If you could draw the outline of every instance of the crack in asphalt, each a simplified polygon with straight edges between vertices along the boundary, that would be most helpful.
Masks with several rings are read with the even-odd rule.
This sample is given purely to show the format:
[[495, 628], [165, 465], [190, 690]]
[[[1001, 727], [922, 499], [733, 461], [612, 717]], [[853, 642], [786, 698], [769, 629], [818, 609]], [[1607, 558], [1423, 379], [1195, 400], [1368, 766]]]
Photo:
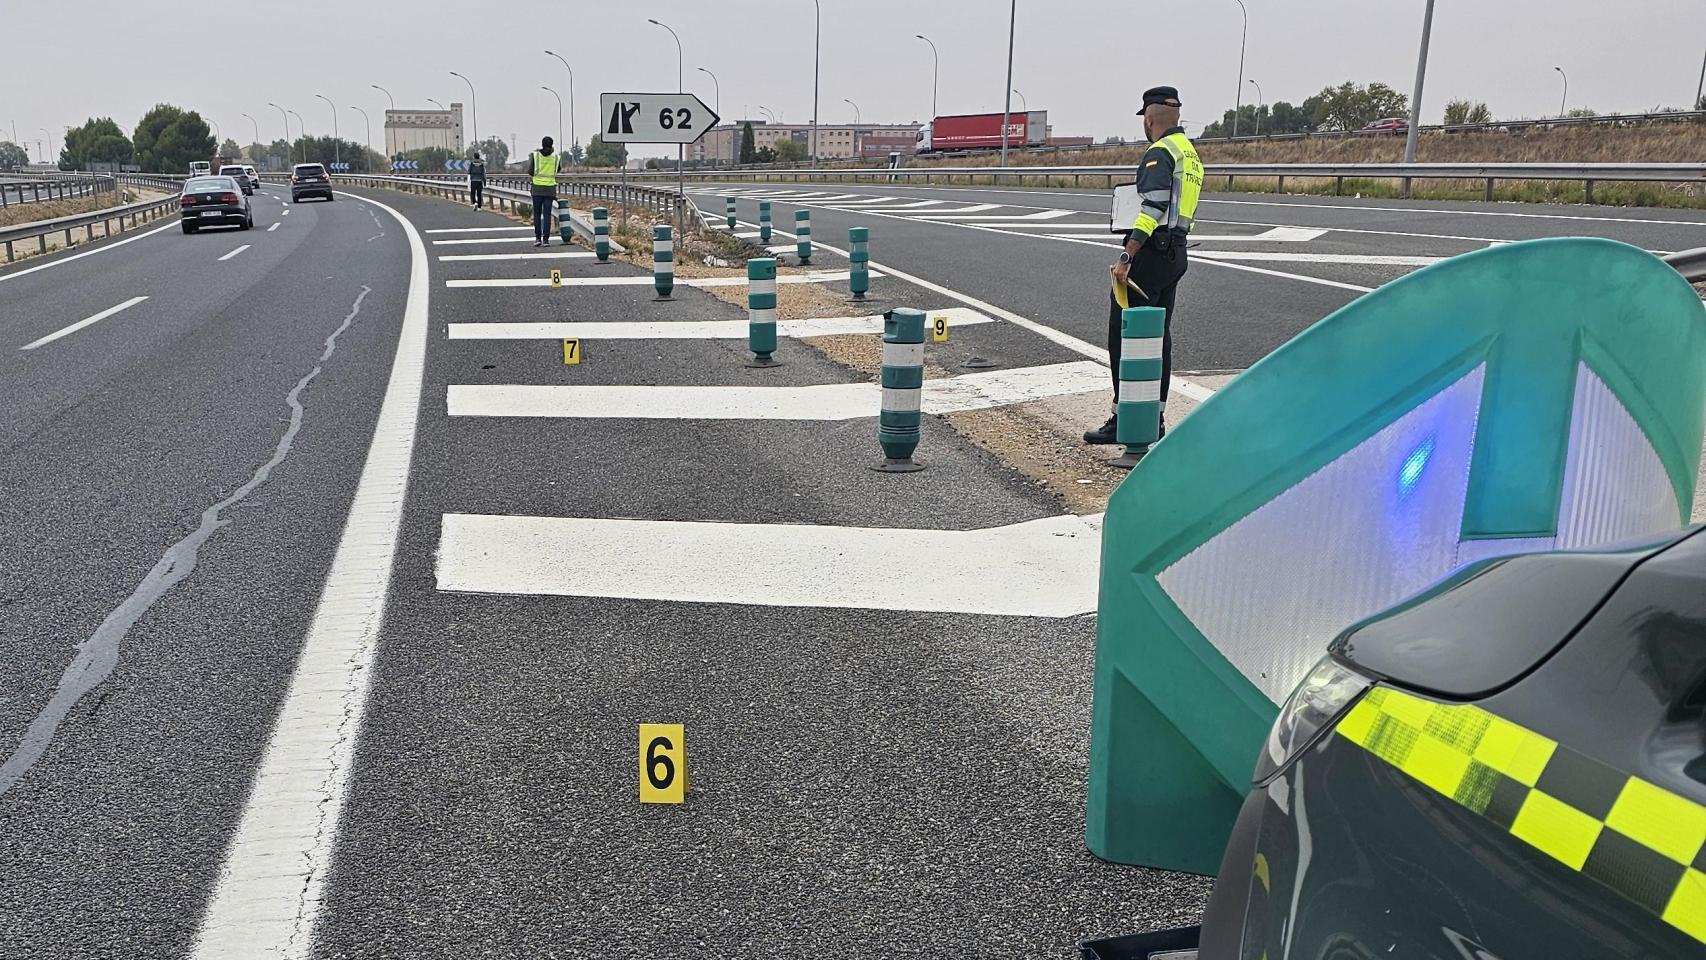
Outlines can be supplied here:
[[197, 528], [170, 546], [128, 597], [112, 610], [92, 635], [77, 645], [79, 652], [63, 672], [54, 695], [31, 722], [17, 747], [0, 767], [0, 797], [22, 779], [47, 750], [58, 729], [79, 701], [110, 677], [117, 663], [120, 646], [130, 630], [154, 604], [194, 571], [200, 548], [229, 520], [222, 517], [222, 512], [237, 505], [268, 480], [273, 470], [285, 461], [306, 414], [300, 398], [311, 382], [318, 377], [335, 351], [338, 337], [352, 325], [372, 287], [363, 285], [348, 314], [324, 341], [325, 347], [314, 367], [296, 383], [284, 399], [291, 409], [290, 421], [269, 459], [256, 469], [250, 479], [225, 498], [204, 510]]

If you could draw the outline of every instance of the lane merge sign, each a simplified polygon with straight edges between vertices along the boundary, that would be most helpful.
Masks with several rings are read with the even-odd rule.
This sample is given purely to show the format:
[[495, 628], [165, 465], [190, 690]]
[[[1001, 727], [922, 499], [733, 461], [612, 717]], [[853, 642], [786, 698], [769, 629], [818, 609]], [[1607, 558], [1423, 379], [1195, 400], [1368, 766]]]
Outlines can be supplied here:
[[720, 120], [719, 116], [692, 93], [602, 93], [601, 110], [604, 120], [601, 138], [604, 142], [623, 143], [659, 143], [688, 144], [696, 142]]

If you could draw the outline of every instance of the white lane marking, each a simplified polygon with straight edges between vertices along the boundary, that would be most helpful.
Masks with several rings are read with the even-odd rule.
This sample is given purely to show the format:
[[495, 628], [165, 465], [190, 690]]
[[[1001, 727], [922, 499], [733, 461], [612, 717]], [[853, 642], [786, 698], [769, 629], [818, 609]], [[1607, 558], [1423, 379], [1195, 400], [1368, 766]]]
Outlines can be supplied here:
[[[451, 323], [448, 328], [448, 340], [520, 340], [569, 338], [592, 339], [745, 339], [749, 333], [748, 320], [725, 321], [549, 322], [515, 322]], [[820, 318], [778, 321], [778, 335], [796, 338], [856, 334], [881, 334], [884, 328], [884, 316]], [[926, 311], [927, 317], [947, 316], [950, 329], [994, 322], [992, 318], [964, 306]]]
[[[445, 286], [453, 288], [475, 288], [552, 286], [549, 277], [529, 277], [525, 278], [457, 279], [445, 281]], [[561, 286], [652, 286], [655, 278], [649, 276], [562, 277]], [[805, 274], [791, 274], [780, 276], [775, 280], [777, 284], [825, 283], [849, 280], [849, 271], [818, 271]], [[676, 279], [673, 285], [698, 288], [717, 287], [746, 286], [748, 281], [744, 276], [704, 278]], [[869, 272], [873, 279], [884, 275], [874, 269]]]
[[88, 257], [106, 253], [123, 246], [180, 226], [178, 222], [174, 221], [143, 233], [106, 244], [96, 249], [70, 255], [39, 265], [18, 270], [0, 273], [0, 282], [6, 281], [45, 270]]
[[124, 302], [69, 325], [19, 348], [21, 350], [33, 350], [98, 322], [146, 300], [149, 296], [136, 296]]
[[[1289, 273], [1216, 260], [1213, 253], [1204, 253], [1199, 256], [1193, 255], [1192, 259], [1198, 262], [1210, 263], [1219, 267], [1288, 279], [1362, 293], [1369, 292], [1376, 288], [1305, 275]], [[1117, 249], [1121, 246], [1115, 242], [1094, 240], [1073, 236], [1047, 236], [1039, 238]]]
[[[503, 594], [616, 597], [666, 601], [827, 608], [906, 610], [1059, 618], [1096, 609], [1102, 516], [1063, 515], [981, 530], [943, 530], [445, 514], [435, 572], [439, 590]], [[928, 576], [928, 590], [919, 587], [921, 576]]]
[[[1001, 209], [1004, 205], [998, 204], [976, 204], [956, 209], [946, 210], [932, 210], [912, 215], [915, 219], [956, 219], [965, 214], [973, 214], [991, 210]], [[1002, 215], [1002, 219], [1010, 219], [1016, 215]]]
[[1448, 258], [1433, 256], [1376, 255], [1277, 252], [1269, 251], [1215, 251], [1194, 251], [1191, 257], [1221, 260], [1271, 262], [1315, 263], [1397, 266], [1427, 266]]
[[998, 221], [1047, 221], [1075, 215], [1082, 215], [1081, 211], [1057, 209], [1049, 209], [1021, 215], [995, 214], [958, 215], [929, 212], [917, 215], [919, 219], [950, 219], [969, 222]]
[[281, 216], [288, 216], [291, 211], [289, 207], [285, 207], [281, 212]]
[[[787, 387], [748, 386], [516, 385], [451, 385], [446, 389], [449, 416], [570, 418], [837, 421], [874, 417], [880, 413], [881, 386], [868, 382]], [[1110, 390], [1108, 369], [1087, 360], [1059, 364], [967, 374], [923, 382], [922, 411], [936, 414], [990, 408], [1034, 400]]]
[[[874, 276], [879, 269], [884, 273], [1007, 321], [1088, 358], [1104, 367], [1109, 365], [1108, 353], [1105, 347], [1096, 346], [1055, 328], [1028, 318], [985, 301], [922, 278], [874, 261], [869, 264]], [[1169, 388], [1199, 403], [1205, 400], [1215, 392], [1201, 385], [1174, 376], [1169, 379]], [[832, 253], [847, 257], [847, 251], [822, 243], [816, 245]], [[974, 225], [949, 224], [963, 229], [995, 231]]]
[[422, 232], [428, 235], [480, 233], [531, 231], [531, 226], [516, 226], [478, 227], [428, 229]]
[[563, 251], [556, 252], [501, 254], [445, 255], [438, 255], [436, 260], [443, 262], [490, 261], [591, 258], [596, 256], [596, 252], [586, 251]]
[[243, 244], [217, 259], [220, 261], [226, 261], [235, 257], [250, 248], [250, 244]]
[[275, 222], [267, 228], [267, 232], [272, 232], [277, 230], [280, 226], [282, 222]]
[[464, 245], [530, 242], [535, 238], [530, 234], [518, 236], [467, 238], [440, 240], [431, 241], [434, 246], [447, 245]]
[[309, 957], [367, 697], [378, 635], [383, 622], [416, 433], [428, 332], [429, 270], [424, 244], [412, 224], [389, 205], [367, 199], [402, 223], [411, 247], [410, 280], [396, 354], [368, 453], [337, 549], [265, 753], [200, 926], [193, 955], [196, 960], [266, 960]]

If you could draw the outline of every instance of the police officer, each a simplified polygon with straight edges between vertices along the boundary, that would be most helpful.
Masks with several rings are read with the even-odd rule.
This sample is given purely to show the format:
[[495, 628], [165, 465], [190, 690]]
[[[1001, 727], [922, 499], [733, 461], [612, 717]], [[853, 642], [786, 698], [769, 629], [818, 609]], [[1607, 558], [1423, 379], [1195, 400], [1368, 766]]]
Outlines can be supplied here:
[[479, 152], [473, 152], [469, 168], [469, 183], [471, 206], [478, 208], [483, 207], [483, 199], [482, 194], [486, 179], [486, 168], [482, 156]]
[[[1140, 200], [1140, 211], [1125, 238], [1123, 251], [1112, 268], [1113, 281], [1108, 320], [1108, 345], [1117, 407], [1123, 307], [1130, 306], [1160, 306], [1166, 311], [1160, 392], [1163, 431], [1171, 363], [1171, 325], [1177, 286], [1187, 269], [1186, 245], [1203, 180], [1203, 168], [1197, 153], [1179, 123], [1181, 102], [1175, 87], [1161, 86], [1144, 91], [1141, 111], [1145, 132], [1151, 146], [1141, 159], [1136, 187]], [[1116, 417], [1111, 416], [1103, 426], [1084, 433], [1085, 443], [1106, 444], [1116, 443]]]
[[532, 152], [529, 159], [528, 172], [531, 182], [531, 197], [535, 238], [534, 246], [549, 245], [551, 230], [551, 214], [556, 205], [556, 176], [559, 164], [559, 157], [554, 151], [553, 138], [546, 136], [542, 138], [540, 149]]

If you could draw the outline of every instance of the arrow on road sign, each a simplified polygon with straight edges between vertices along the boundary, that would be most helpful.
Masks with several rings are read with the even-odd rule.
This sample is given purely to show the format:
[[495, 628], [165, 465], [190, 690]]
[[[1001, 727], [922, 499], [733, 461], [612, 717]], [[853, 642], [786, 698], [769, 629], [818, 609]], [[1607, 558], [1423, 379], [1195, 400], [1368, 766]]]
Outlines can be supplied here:
[[603, 93], [601, 97], [601, 111], [604, 119], [603, 142], [638, 143], [665, 143], [686, 144], [698, 142], [721, 118], [692, 93]]

